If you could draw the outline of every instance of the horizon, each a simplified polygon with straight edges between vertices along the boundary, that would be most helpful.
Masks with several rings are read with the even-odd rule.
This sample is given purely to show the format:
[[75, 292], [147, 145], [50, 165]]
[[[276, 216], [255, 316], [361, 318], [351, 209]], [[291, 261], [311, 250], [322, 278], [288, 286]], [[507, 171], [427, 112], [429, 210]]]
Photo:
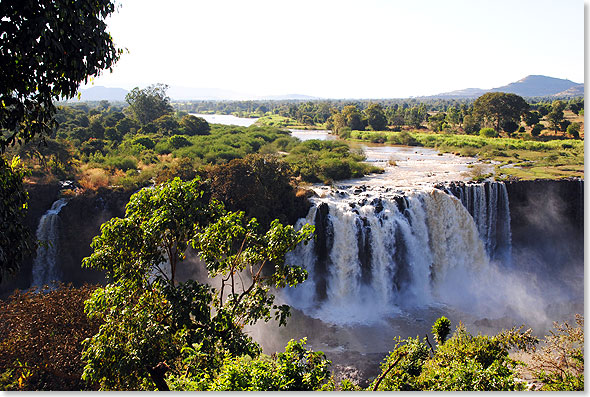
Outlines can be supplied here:
[[119, 10], [107, 19], [108, 28], [117, 46], [127, 49], [111, 72], [105, 71], [82, 89], [98, 86], [127, 89], [161, 83], [174, 87], [231, 91], [253, 97], [281, 96], [296, 94], [326, 99], [405, 98], [428, 96], [469, 88], [491, 89], [517, 81], [528, 75], [543, 75], [584, 83], [584, 25], [585, 1], [577, 0], [560, 2], [529, 0], [478, 1], [456, 0], [445, 2], [422, 0], [413, 2], [370, 0], [359, 6], [353, 1], [326, 1], [315, 4], [308, 0], [278, 3], [267, 0], [240, 2], [234, 0], [189, 2], [182, 0], [173, 0], [164, 8], [154, 1], [127, 0], [119, 3]]

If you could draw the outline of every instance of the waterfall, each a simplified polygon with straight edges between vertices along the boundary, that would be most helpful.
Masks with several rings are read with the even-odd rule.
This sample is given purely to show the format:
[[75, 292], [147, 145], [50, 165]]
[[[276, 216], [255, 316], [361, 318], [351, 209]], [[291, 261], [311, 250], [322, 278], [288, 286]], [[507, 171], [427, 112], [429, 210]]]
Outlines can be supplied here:
[[56, 260], [58, 252], [59, 236], [59, 213], [63, 207], [67, 204], [67, 199], [61, 198], [54, 202], [51, 208], [41, 217], [36, 233], [36, 237], [40, 244], [37, 249], [36, 256], [32, 268], [32, 286], [38, 286], [49, 285], [60, 278], [56, 264]]
[[511, 236], [509, 203], [506, 185], [501, 182], [486, 182], [482, 183], [451, 183], [447, 185], [438, 185], [437, 187], [457, 197], [472, 216], [476, 224], [480, 237], [484, 242], [486, 250], [490, 258], [508, 266], [511, 264]]
[[[390, 188], [373, 191], [365, 189], [338, 190], [313, 199], [314, 204], [306, 218], [299, 221], [299, 225], [308, 223], [316, 225], [316, 240], [311, 244], [299, 246], [289, 257], [290, 262], [302, 264], [308, 270], [308, 280], [289, 293], [287, 299], [291, 305], [314, 317], [333, 323], [364, 323], [395, 315], [408, 308], [442, 304], [474, 305], [465, 289], [477, 290], [473, 280], [482, 282], [481, 275], [489, 271], [490, 259], [504, 260], [510, 247], [510, 237], [508, 203], [505, 186], [499, 183], [457, 187], [456, 191], [436, 189], [417, 190], [409, 192], [392, 192]], [[487, 294], [492, 295], [498, 293], [492, 289]]]

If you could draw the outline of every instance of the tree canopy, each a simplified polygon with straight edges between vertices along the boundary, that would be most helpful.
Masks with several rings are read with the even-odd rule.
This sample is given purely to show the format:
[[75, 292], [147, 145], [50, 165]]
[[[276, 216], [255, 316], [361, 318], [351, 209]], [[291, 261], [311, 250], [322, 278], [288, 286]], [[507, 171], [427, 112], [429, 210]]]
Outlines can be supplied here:
[[127, 111], [143, 126], [159, 118], [172, 112], [173, 108], [170, 104], [170, 99], [166, 93], [168, 86], [164, 84], [154, 84], [142, 89], [136, 87], [126, 95], [126, 101], [129, 105]]
[[[238, 356], [246, 354], [256, 358], [261, 348], [243, 332], [243, 327], [261, 320], [268, 321], [273, 317], [284, 325], [289, 314], [288, 305], [275, 305], [270, 289], [296, 285], [305, 280], [307, 273], [300, 267], [287, 264], [284, 256], [298, 244], [311, 238], [313, 227], [307, 226], [297, 231], [274, 220], [266, 233], [261, 233], [255, 219], [247, 220], [243, 212], [225, 212], [219, 202], [210, 199], [206, 184], [197, 179], [185, 183], [177, 178], [153, 188], [146, 188], [132, 196], [126, 210], [126, 218], [113, 218], [101, 227], [101, 234], [92, 241], [94, 253], [83, 261], [84, 266], [105, 271], [109, 284], [104, 288], [99, 288], [86, 303], [86, 311], [90, 319], [99, 319], [102, 324], [98, 333], [85, 343], [83, 358], [87, 362], [83, 375], [84, 379], [98, 383], [102, 389], [119, 389], [126, 390], [151, 389], [168, 390], [165, 372], [177, 373], [188, 347], [201, 359], [190, 370], [211, 372], [220, 367], [225, 355]], [[190, 244], [202, 261], [205, 273], [212, 279], [209, 285], [192, 280], [177, 283], [176, 274], [178, 267], [186, 257]], [[219, 288], [211, 287], [218, 282]]]
[[5, 130], [0, 135], [0, 150], [4, 151], [8, 145], [30, 141], [36, 135], [44, 136], [51, 133], [56, 124], [53, 117], [55, 113], [54, 100], [74, 97], [81, 82], [87, 82], [90, 76], [97, 76], [102, 70], [111, 68], [120, 57], [121, 51], [115, 47], [104, 20], [116, 9], [112, 0], [82, 0], [74, 2], [67, 0], [57, 0], [49, 2], [40, 2], [36, 0], [3, 0], [0, 15], [0, 35], [2, 42], [0, 49], [0, 130]]
[[476, 115], [483, 118], [494, 126], [494, 130], [498, 131], [510, 121], [518, 123], [521, 117], [529, 108], [528, 103], [521, 97], [515, 94], [499, 92], [490, 92], [479, 97], [474, 103], [473, 108]]

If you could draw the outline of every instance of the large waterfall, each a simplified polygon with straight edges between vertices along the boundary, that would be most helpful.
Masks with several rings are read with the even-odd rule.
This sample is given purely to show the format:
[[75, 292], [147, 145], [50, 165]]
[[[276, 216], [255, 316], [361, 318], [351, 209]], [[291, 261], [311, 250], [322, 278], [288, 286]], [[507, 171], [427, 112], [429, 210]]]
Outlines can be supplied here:
[[480, 296], [492, 297], [499, 292], [489, 281], [491, 271], [497, 274], [498, 262], [504, 264], [510, 260], [510, 218], [505, 185], [499, 181], [477, 184], [465, 184], [403, 192], [385, 188], [347, 187], [330, 191], [314, 199], [314, 203], [307, 217], [298, 222], [314, 224], [316, 228], [316, 239], [308, 245], [298, 247], [291, 257], [294, 262], [303, 263], [309, 274], [307, 281], [289, 293], [288, 303], [310, 315], [332, 323], [364, 323], [386, 317], [394, 316], [401, 311], [417, 307], [444, 305], [474, 307], [484, 301]]
[[54, 202], [51, 208], [41, 217], [36, 233], [36, 239], [40, 242], [32, 268], [32, 286], [38, 286], [49, 285], [60, 278], [56, 263], [58, 251], [59, 237], [59, 226], [60, 220], [58, 215], [61, 210], [67, 203], [67, 199], [61, 198]]

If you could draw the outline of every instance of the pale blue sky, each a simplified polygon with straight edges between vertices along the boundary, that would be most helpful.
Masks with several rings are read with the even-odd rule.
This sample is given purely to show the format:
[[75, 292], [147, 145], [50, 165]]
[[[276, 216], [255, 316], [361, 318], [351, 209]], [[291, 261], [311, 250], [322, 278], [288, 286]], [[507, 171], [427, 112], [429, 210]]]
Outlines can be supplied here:
[[117, 45], [128, 49], [111, 73], [106, 72], [94, 81], [94, 85], [125, 88], [142, 87], [159, 82], [174, 86], [218, 88], [257, 95], [276, 95], [294, 93], [333, 98], [374, 98], [419, 96], [472, 87], [491, 88], [512, 82], [533, 73], [584, 82], [584, 0], [419, 0], [407, 1], [385, 0], [259, 0], [166, 0], [118, 0], [122, 8], [108, 20], [109, 29]]

